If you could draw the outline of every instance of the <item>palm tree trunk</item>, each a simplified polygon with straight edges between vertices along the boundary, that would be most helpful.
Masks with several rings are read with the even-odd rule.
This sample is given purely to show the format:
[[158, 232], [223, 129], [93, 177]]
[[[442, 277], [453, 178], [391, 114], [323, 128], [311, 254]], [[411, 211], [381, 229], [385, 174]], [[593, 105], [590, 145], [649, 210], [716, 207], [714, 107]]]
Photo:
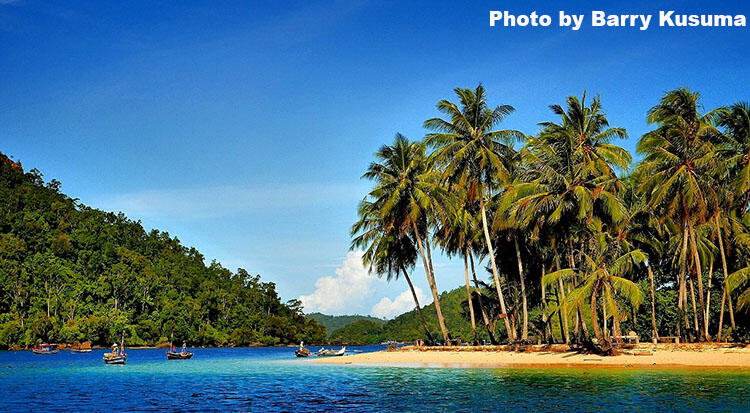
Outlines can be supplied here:
[[709, 264], [708, 279], [707, 283], [706, 299], [706, 303], [704, 315], [705, 323], [705, 336], [710, 340], [709, 330], [708, 332], [708, 327], [710, 320], [710, 314], [711, 292], [712, 283], [713, 263], [713, 258]]
[[428, 342], [433, 343], [434, 341], [425, 318], [423, 314], [416, 294], [415, 289], [405, 268], [402, 267], [402, 271], [406, 280], [408, 284], [414, 300], [416, 308], [422, 324], [425, 331]]
[[724, 314], [724, 308], [726, 300], [727, 292], [726, 286], [724, 283], [723, 288], [723, 292], [721, 304], [719, 320], [717, 336], [717, 341], [721, 341], [722, 337], [723, 322]]
[[701, 310], [700, 312], [703, 325], [703, 329], [700, 331], [700, 335], [703, 340], [709, 341], [711, 339], [706, 335], [707, 327], [707, 323], [705, 315], [702, 310], [705, 306], [705, 297], [703, 291], [702, 271], [701, 266], [700, 258], [698, 253], [696, 239], [692, 223], [690, 223], [690, 237], [696, 269], [698, 289], [699, 301]]
[[523, 315], [522, 340], [528, 340], [528, 319], [527, 300], [525, 284], [525, 279], [523, 269], [522, 261], [518, 241], [516, 236], [514, 234], [514, 241], [516, 252], [517, 261], [520, 280], [521, 285], [522, 307]]
[[696, 306], [693, 278], [688, 278], [690, 290], [690, 294], [692, 305], [693, 312], [694, 326], [696, 333], [700, 331], [698, 319], [698, 312]]
[[471, 324], [473, 336], [473, 344], [476, 345], [478, 344], [478, 339], [476, 327], [475, 316], [473, 304], [471, 294], [471, 290], [469, 278], [469, 273], [468, 262], [467, 255], [468, 257], [468, 252], [465, 248], [464, 253], [465, 281], [467, 298], [470, 314]]
[[649, 263], [647, 267], [649, 278], [650, 283], [651, 305], [651, 311], [652, 333], [652, 342], [655, 344], [659, 336], [658, 335], [658, 330], [656, 325], [655, 312], [655, 297], [654, 282], [654, 278], [652, 268]]
[[619, 311], [616, 311], [612, 316], [613, 319], [612, 324], [613, 325], [612, 330], [612, 335], [617, 336], [621, 336], [622, 334], [620, 326], [620, 322], [619, 318], [620, 316]]
[[439, 301], [439, 296], [435, 281], [434, 274], [430, 271], [428, 262], [424, 250], [421, 238], [416, 223], [412, 222], [413, 229], [423, 263], [429, 285], [432, 293], [439, 325], [446, 345], [450, 345], [450, 339], [449, 335], [442, 312]]
[[684, 304], [686, 297], [685, 277], [687, 261], [687, 227], [685, 222], [683, 225], [683, 236], [680, 260], [680, 272], [678, 282], [678, 317], [676, 329], [676, 334], [679, 338], [681, 335], [681, 328], [680, 324], [683, 320], [679, 320], [683, 318], [686, 325], [686, 328], [689, 328], [689, 324]]
[[592, 289], [592, 294], [590, 302], [592, 318], [592, 327], [594, 331], [594, 334], [600, 346], [605, 342], [603, 334], [598, 322], [597, 305], [597, 293], [598, 285], [595, 284]]
[[478, 297], [478, 301], [481, 311], [484, 324], [487, 330], [490, 341], [490, 343], [494, 345], [498, 344], [495, 338], [490, 321], [483, 304], [482, 296], [478, 280], [476, 274], [473, 257], [473, 252], [470, 251], [469, 257], [473, 279], [475, 287], [476, 292]]
[[[561, 326], [563, 329], [565, 341], [566, 344], [570, 344], [570, 339], [568, 317], [566, 305], [566, 295], [564, 286], [561, 278], [558, 278], [558, 289], [562, 299], [558, 298], [559, 307], [558, 312], [561, 316]], [[555, 257], [557, 269], [559, 272], [561, 269], [559, 255], [556, 254]]]
[[[579, 342], [586, 341], [590, 341], [590, 337], [587, 328], [582, 312], [582, 308], [580, 304], [577, 304], [576, 308], [577, 312], [576, 317], [576, 336]], [[571, 268], [575, 268], [575, 263], [574, 259], [572, 246], [572, 242], [569, 242], [570, 249], [569, 254], [569, 260]], [[578, 332], [583, 333], [581, 338], [578, 333]], [[574, 283], [578, 283], [576, 279], [574, 279]]]
[[722, 266], [724, 278], [724, 282], [722, 283], [724, 291], [722, 301], [722, 308], [720, 316], [719, 332], [716, 339], [720, 340], [721, 336], [721, 331], [723, 324], [723, 314], [724, 298], [728, 299], [730, 314], [730, 318], [733, 332], [735, 331], [734, 316], [731, 301], [731, 294], [728, 293], [726, 289], [726, 280], [728, 276], [728, 269], [726, 260], [726, 256], [723, 244], [723, 238], [720, 225], [718, 213], [714, 217], [715, 228], [716, 228], [719, 244], [722, 262]]
[[736, 328], [734, 314], [732, 301], [731, 292], [727, 290], [727, 300], [730, 319], [730, 324], [732, 328], [732, 334], [735, 335], [736, 333]]
[[[555, 341], [555, 338], [552, 331], [550, 320], [548, 314], [548, 304], [546, 298], [546, 289], [545, 284], [541, 281], [541, 299], [543, 304], [542, 313], [542, 318], [545, 325], [546, 334], [548, 339], [548, 343], [550, 344]], [[544, 265], [542, 265], [542, 272], [540, 280], [543, 280], [546, 271]]]
[[606, 301], [604, 300], [604, 296], [602, 296], [602, 306], [603, 328], [603, 335], [605, 339], [606, 339], [609, 334], [608, 325], [608, 316], [606, 306]]
[[493, 274], [493, 279], [498, 295], [501, 307], [501, 311], [505, 314], [504, 322], [508, 336], [509, 342], [515, 341], [515, 336], [514, 332], [511, 328], [510, 322], [507, 315], [507, 310], [499, 279], [499, 272], [496, 263], [490, 235], [488, 229], [485, 206], [483, 196], [484, 198], [483, 190], [479, 197], [482, 217], [482, 223], [490, 261]]

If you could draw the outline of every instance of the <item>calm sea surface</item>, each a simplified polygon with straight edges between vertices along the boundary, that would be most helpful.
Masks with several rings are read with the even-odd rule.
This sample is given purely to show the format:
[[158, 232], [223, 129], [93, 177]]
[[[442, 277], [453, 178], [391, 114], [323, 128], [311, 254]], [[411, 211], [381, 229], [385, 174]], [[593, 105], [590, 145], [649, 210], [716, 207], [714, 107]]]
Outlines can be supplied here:
[[[74, 410], [97, 411], [125, 410], [234, 411], [312, 411], [326, 410], [371, 411], [621, 411], [750, 411], [750, 372], [587, 370], [393, 368], [313, 365], [306, 359], [295, 359], [291, 348], [236, 348], [232, 349], [194, 349], [194, 359], [186, 361], [167, 361], [163, 350], [128, 350], [128, 364], [124, 366], [104, 365], [102, 359], [103, 350], [81, 355], [63, 351], [56, 355], [38, 356], [28, 352], [0, 352], [0, 411], [55, 411]], [[367, 351], [381, 350], [380, 346], [349, 348]]]

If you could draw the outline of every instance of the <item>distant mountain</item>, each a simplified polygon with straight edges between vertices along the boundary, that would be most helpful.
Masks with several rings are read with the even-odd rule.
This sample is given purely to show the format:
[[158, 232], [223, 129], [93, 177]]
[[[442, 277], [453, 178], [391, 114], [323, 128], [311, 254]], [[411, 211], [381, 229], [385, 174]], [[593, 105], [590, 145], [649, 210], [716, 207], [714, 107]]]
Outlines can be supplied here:
[[357, 321], [364, 320], [368, 320], [378, 325], [382, 325], [386, 323], [386, 320], [385, 320], [370, 316], [358, 315], [344, 315], [336, 316], [328, 315], [317, 312], [306, 315], [308, 319], [312, 319], [325, 326], [329, 335], [341, 328]]
[[[374, 344], [389, 340], [411, 342], [417, 339], [425, 339], [425, 333], [416, 310], [412, 310], [387, 321], [371, 317], [357, 316], [342, 316], [339, 321], [352, 321], [332, 330], [328, 325], [326, 318], [336, 318], [318, 313], [307, 315], [327, 327], [330, 342], [340, 344]], [[453, 338], [459, 338], [465, 341], [470, 341], [472, 337], [464, 286], [450, 291], [444, 292], [440, 295], [441, 308], [446, 319], [447, 326]], [[441, 340], [434, 304], [430, 304], [423, 308], [424, 315], [432, 334], [435, 339]], [[481, 324], [481, 319], [477, 318], [477, 323], [480, 340], [488, 339], [486, 331]]]

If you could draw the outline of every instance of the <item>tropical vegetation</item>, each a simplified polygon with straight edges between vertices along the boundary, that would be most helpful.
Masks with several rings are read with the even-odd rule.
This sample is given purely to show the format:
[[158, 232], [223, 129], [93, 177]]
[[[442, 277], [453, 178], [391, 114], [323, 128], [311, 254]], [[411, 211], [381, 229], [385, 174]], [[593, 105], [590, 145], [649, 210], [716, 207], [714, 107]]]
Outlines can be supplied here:
[[[358, 221], [352, 226], [352, 248], [364, 249], [364, 264], [373, 272], [392, 281], [404, 278], [413, 292], [413, 271], [420, 260], [434, 301], [430, 308], [422, 308], [414, 293], [415, 314], [421, 333], [411, 329], [413, 337], [433, 342], [538, 342], [592, 345], [601, 350], [632, 330], [647, 339], [679, 338], [683, 341], [743, 340], [749, 339], [750, 279], [750, 105], [742, 102], [709, 110], [702, 109], [699, 93], [683, 88], [666, 92], [645, 115], [651, 129], [637, 140], [638, 162], [617, 142], [628, 137], [625, 127], [612, 126], [599, 96], [568, 96], [564, 105], [550, 105], [552, 118], [538, 123], [538, 132], [531, 135], [499, 127], [515, 110], [510, 104], [490, 106], [485, 88], [481, 84], [473, 89], [455, 88], [455, 99], [440, 100], [436, 107], [441, 116], [425, 120], [423, 140], [411, 140], [398, 133], [393, 143], [381, 146], [363, 177], [372, 182], [372, 188], [360, 204]], [[448, 320], [438, 291], [432, 257], [434, 248], [463, 262], [464, 274], [454, 274], [462, 283], [461, 311], [451, 311], [457, 321]]]
[[214, 262], [206, 265], [200, 251], [183, 246], [178, 239], [158, 230], [146, 232], [140, 223], [124, 216], [90, 208], [60, 192], [60, 182], [53, 180], [45, 183], [42, 174], [35, 169], [25, 172], [20, 164], [0, 153], [0, 348], [23, 347], [43, 342], [68, 343], [90, 341], [95, 345], [108, 345], [124, 337], [127, 345], [152, 345], [172, 339], [192, 345], [272, 345], [305, 342], [323, 342], [326, 337], [325, 327], [303, 315], [300, 301], [282, 302], [273, 283], [264, 281], [243, 269], [233, 272]]

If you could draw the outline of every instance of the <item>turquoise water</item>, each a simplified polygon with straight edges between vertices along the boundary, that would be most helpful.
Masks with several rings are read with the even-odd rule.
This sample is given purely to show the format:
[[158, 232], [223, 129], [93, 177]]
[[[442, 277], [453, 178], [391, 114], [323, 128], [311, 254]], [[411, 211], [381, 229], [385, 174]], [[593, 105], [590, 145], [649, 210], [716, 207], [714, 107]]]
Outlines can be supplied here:
[[[167, 361], [163, 350], [128, 350], [128, 364], [124, 366], [103, 365], [102, 350], [86, 354], [73, 354], [64, 350], [56, 355], [35, 356], [30, 352], [0, 352], [0, 411], [56, 411], [79, 410], [93, 411], [130, 410], [231, 411], [298, 411], [323, 410], [372, 411], [617, 411], [750, 411], [750, 372], [590, 370], [392, 368], [316, 365], [305, 359], [295, 359], [291, 348], [237, 348], [233, 349], [195, 349], [195, 358], [187, 361]], [[373, 351], [383, 347], [373, 346], [358, 349]]]

